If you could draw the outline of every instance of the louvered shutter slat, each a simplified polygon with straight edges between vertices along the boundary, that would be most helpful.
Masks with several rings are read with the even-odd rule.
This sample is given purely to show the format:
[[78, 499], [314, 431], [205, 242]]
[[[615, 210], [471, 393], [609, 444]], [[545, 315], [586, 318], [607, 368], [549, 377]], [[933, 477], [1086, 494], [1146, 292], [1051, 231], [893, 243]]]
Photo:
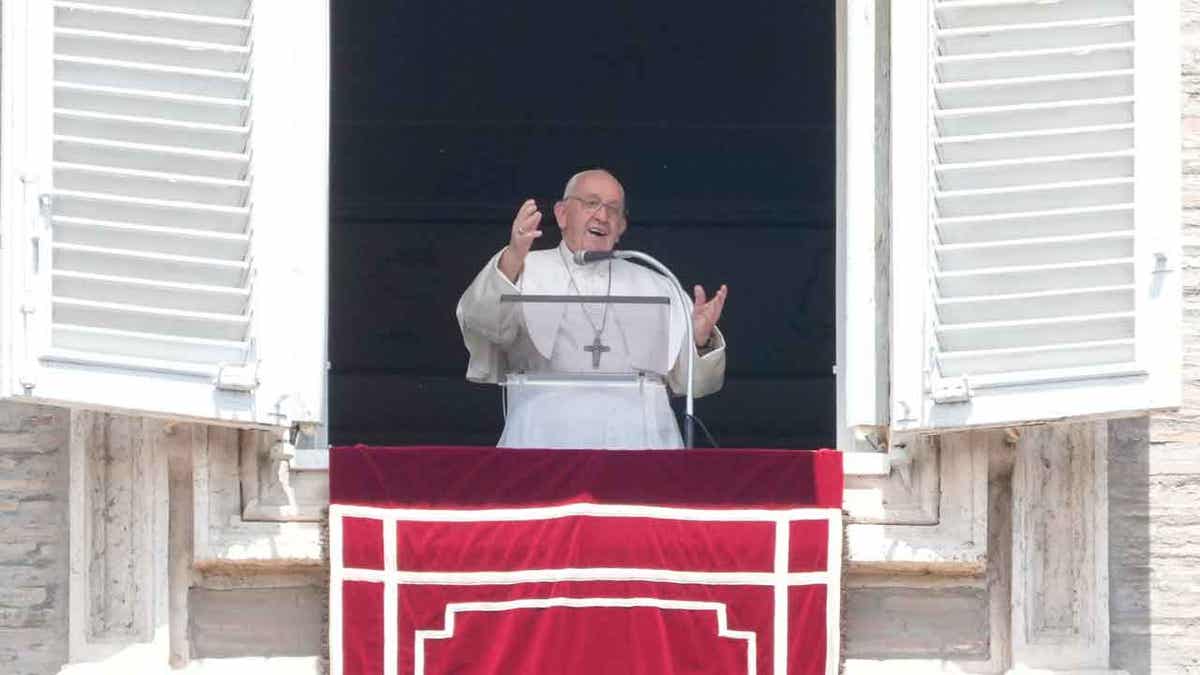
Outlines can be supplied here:
[[54, 272], [53, 287], [54, 296], [96, 301], [114, 301], [135, 305], [194, 311], [216, 314], [241, 315], [245, 310], [249, 295], [246, 289], [217, 286], [207, 286], [195, 283], [170, 282], [64, 270]]
[[1052, 183], [1077, 182], [1095, 179], [1117, 178], [1130, 176], [1133, 168], [1133, 154], [1128, 151], [1061, 157], [1024, 157], [1017, 159], [956, 163], [942, 163], [937, 170], [938, 183], [947, 191], [1021, 186], [1025, 185], [1036, 186]]
[[1129, 203], [1133, 198], [1133, 180], [1128, 178], [1104, 178], [1095, 180], [1006, 187], [938, 191], [935, 195], [940, 215], [944, 217], [982, 216], [1012, 214], [1056, 209], [1068, 204], [1078, 208]]
[[99, 327], [180, 337], [234, 341], [240, 340], [247, 326], [247, 318], [242, 316], [183, 311], [116, 303], [60, 298], [55, 298], [54, 322], [71, 325]]
[[250, 8], [251, 0], [86, 0], [87, 4], [126, 10], [148, 10], [154, 12], [216, 17], [239, 20], [244, 19]]
[[112, 143], [123, 142], [170, 147], [178, 149], [198, 149], [204, 151], [244, 154], [247, 148], [248, 127], [217, 125], [133, 116], [113, 115], [85, 111], [57, 109], [55, 113], [55, 133], [65, 137], [100, 139]]
[[1096, 19], [1020, 24], [992, 25], [981, 28], [951, 28], [941, 27], [938, 32], [940, 53], [946, 56], [957, 56], [975, 54], [994, 54], [1026, 49], [1053, 49], [1103, 44], [1119, 44], [1133, 39], [1133, 16], [1115, 16]]
[[248, 78], [242, 74], [189, 68], [158, 66], [144, 63], [103, 59], [59, 56], [56, 60], [55, 76], [57, 81], [68, 84], [83, 84], [165, 94], [176, 94], [199, 97], [241, 99], [246, 96], [248, 89]]
[[[72, 360], [86, 360], [93, 363], [111, 365], [112, 356], [118, 357], [116, 362], [139, 367], [153, 366], [179, 370], [178, 364], [192, 364], [191, 370], [200, 373], [209, 372], [212, 363], [235, 362], [242, 356], [244, 347], [240, 341], [209, 340], [194, 338], [182, 338], [166, 335], [61, 324], [56, 329], [57, 357], [67, 356]], [[120, 358], [133, 351], [142, 356]]]
[[245, 204], [249, 188], [249, 181], [215, 179], [184, 174], [129, 170], [92, 165], [86, 165], [57, 162], [54, 166], [56, 174], [56, 182], [62, 189], [92, 193], [120, 195], [136, 198], [173, 201], [219, 206], [237, 207]]
[[1133, 333], [1133, 312], [1120, 312], [1108, 314], [1021, 320], [995, 321], [979, 323], [942, 323], [937, 332], [941, 350], [946, 353], [962, 350], [998, 349], [1082, 342], [1091, 339], [1124, 339]]
[[206, 10], [189, 12], [184, 8], [167, 3], [152, 3], [155, 7], [167, 6], [179, 11], [163, 11], [156, 9], [128, 8], [124, 2], [109, 6], [93, 2], [55, 2], [55, 28], [68, 28], [97, 31], [119, 35], [139, 35], [154, 38], [187, 40], [244, 47], [248, 42], [250, 23], [243, 15], [236, 17], [220, 17]]
[[1112, 152], [1132, 147], [1133, 141], [1133, 124], [1117, 124], [1091, 127], [1047, 131], [994, 133], [971, 136], [945, 136], [936, 141], [937, 150], [943, 161], [952, 163], [1010, 159], [1032, 158]]
[[1132, 13], [1132, 0], [1055, 0], [1049, 3], [1042, 0], [947, 0], [935, 3], [938, 27], [953, 28], [1017, 25], [1035, 23], [1059, 22], [1125, 16]]
[[189, 67], [217, 71], [238, 73], [243, 71], [248, 61], [249, 49], [245, 47], [193, 41], [65, 28], [60, 28], [55, 33], [55, 39], [64, 52], [95, 59], [114, 59], [118, 61], [129, 62], [137, 60], [150, 64], [165, 66]]
[[940, 300], [937, 304], [937, 315], [948, 325], [1070, 316], [1082, 314], [1104, 314], [1117, 312], [1131, 306], [1134, 299], [1135, 288], [1132, 284], [1076, 290], [1052, 291], [998, 295], [970, 296]]
[[1128, 123], [1132, 122], [1132, 99], [1129, 95], [1116, 98], [1022, 104], [989, 108], [937, 109], [934, 113], [940, 132], [945, 136], [964, 136], [1026, 131], [1053, 130], [1058, 131], [1081, 127]]
[[249, 207], [230, 207], [184, 202], [144, 199], [61, 189], [55, 192], [55, 215], [71, 217], [94, 218], [99, 215], [106, 220], [151, 225], [167, 222], [175, 226], [198, 229], [209, 229], [220, 232], [241, 233], [246, 232], [249, 216]]
[[245, 125], [249, 111], [248, 101], [235, 99], [157, 92], [119, 87], [110, 87], [62, 82], [55, 82], [55, 106], [66, 110], [132, 116], [145, 115], [149, 109], [154, 112], [154, 117], [194, 123], [238, 126]]
[[[1135, 390], [1163, 372], [1153, 367], [1160, 355], [1148, 350], [1148, 308], [1166, 296], [1155, 286], [1148, 244], [1157, 246], [1162, 261], [1170, 235], [1170, 224], [1150, 219], [1142, 204], [1148, 185], [1147, 115], [1156, 113], [1138, 105], [1156, 83], [1147, 78], [1146, 10], [1127, 0], [927, 0], [916, 13], [892, 16], [912, 32], [901, 35], [897, 81], [923, 82], [925, 98], [900, 97], [900, 126], [892, 133], [925, 135], [927, 150], [904, 142], [892, 161], [897, 170], [921, 176], [927, 199], [900, 198], [904, 213], [893, 217], [899, 247], [921, 246], [928, 283], [900, 285], [894, 296], [901, 305], [919, 308], [915, 322], [896, 311], [904, 330], [918, 331], [920, 339], [897, 338], [914, 351], [894, 353], [899, 374], [893, 382], [901, 428], [930, 428], [1005, 423], [1152, 406], [1149, 394], [1123, 402], [1099, 394], [1089, 397], [1079, 383], [1092, 382], [1097, 391]], [[1062, 397], [1045, 398], [1053, 386], [1063, 386]], [[1159, 386], [1157, 400], [1169, 400], [1167, 388]], [[897, 273], [903, 273], [906, 259], [896, 257]], [[917, 43], [928, 47], [925, 55], [914, 53]], [[910, 414], [919, 400], [920, 415]]]
[[1022, 77], [1034, 71], [1043, 75], [1091, 73], [1097, 70], [1119, 71], [1131, 69], [1133, 64], [1133, 42], [1114, 45], [1097, 44], [1048, 49], [1030, 52], [1005, 52], [997, 54], [981, 54], [948, 56], [937, 60], [936, 65], [941, 82], [958, 82], [1010, 77]]
[[937, 218], [935, 223], [941, 242], [945, 244], [1014, 240], [1024, 237], [1051, 237], [1133, 229], [1133, 204], [1124, 203], [1108, 206], [1058, 209], [1036, 212], [1008, 213], [997, 215]]
[[1081, 73], [1061, 75], [1035, 75], [1026, 77], [968, 81], [936, 85], [935, 92], [940, 105], [949, 110], [960, 108], [982, 108], [1056, 102], [1065, 99], [1106, 98], [1132, 95], [1132, 70], [1115, 70], [1098, 73]]
[[[973, 386], [1016, 384], [1034, 384], [1062, 379], [1094, 377], [1108, 375], [1120, 375], [1127, 371], [1133, 372], [1132, 362], [1135, 354], [1135, 342], [1132, 338], [1018, 348], [987, 350], [972, 350], [943, 355], [939, 363], [941, 374], [946, 377], [967, 376]], [[1029, 420], [1039, 419], [1030, 415]]]
[[191, 282], [212, 285], [236, 287], [244, 286], [247, 282], [249, 264], [245, 262], [183, 256], [59, 243], [54, 243], [54, 264], [56, 269], [60, 269], [162, 281], [186, 283]]
[[190, 229], [156, 227], [83, 218], [54, 217], [55, 240], [60, 243], [113, 248], [129, 250], [236, 261], [244, 260], [249, 240], [248, 235], [223, 233]]
[[953, 299], [966, 296], [993, 295], [1087, 288], [1093, 286], [1107, 286], [1133, 283], [1133, 260], [1128, 258], [1096, 261], [1071, 262], [1045, 265], [1027, 265], [934, 273], [939, 292], [937, 298]]
[[940, 270], [955, 271], [1057, 263], [1065, 259], [1086, 260], [1097, 260], [1132, 257], [1134, 244], [1132, 231], [1050, 238], [1035, 238], [994, 242], [947, 245], [936, 247], [937, 259]]
[[75, 136], [55, 136], [55, 156], [61, 162], [80, 165], [105, 165], [117, 168], [214, 178], [239, 179], [245, 178], [249, 164], [249, 155], [167, 146], [160, 146]]

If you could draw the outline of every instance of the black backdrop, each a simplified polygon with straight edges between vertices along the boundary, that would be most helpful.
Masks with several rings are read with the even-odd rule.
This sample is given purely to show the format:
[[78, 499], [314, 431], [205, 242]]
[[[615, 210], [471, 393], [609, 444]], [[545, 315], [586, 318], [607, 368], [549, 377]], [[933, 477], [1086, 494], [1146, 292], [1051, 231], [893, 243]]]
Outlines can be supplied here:
[[[832, 0], [748, 0], [737, 4], [668, 0], [584, 5], [553, 0], [501, 3], [490, 0], [334, 0], [331, 176], [330, 387], [331, 443], [494, 443], [502, 426], [497, 389], [464, 381], [466, 354], [453, 316], [456, 299], [487, 258], [506, 242], [514, 210], [528, 196], [554, 200], [573, 171], [600, 165], [613, 171], [626, 187], [631, 217], [622, 247], [647, 251], [672, 267], [685, 285], [731, 286], [722, 326], [730, 345], [725, 390], [697, 402], [697, 412], [723, 446], [826, 447], [834, 444], [834, 21]], [[556, 246], [560, 238], [550, 215], [538, 246]]]

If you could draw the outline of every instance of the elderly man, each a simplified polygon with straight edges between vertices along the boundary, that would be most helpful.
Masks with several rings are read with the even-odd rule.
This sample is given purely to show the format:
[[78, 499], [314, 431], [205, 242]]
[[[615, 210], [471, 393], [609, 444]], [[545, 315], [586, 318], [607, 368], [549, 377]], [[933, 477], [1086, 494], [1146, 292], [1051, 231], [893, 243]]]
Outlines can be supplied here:
[[[729, 290], [723, 284], [709, 300], [701, 285], [694, 288], [694, 303], [681, 308], [670, 280], [622, 259], [579, 265], [572, 255], [578, 251], [612, 251], [627, 228], [624, 188], [610, 172], [593, 168], [569, 179], [561, 199], [553, 206], [563, 242], [555, 249], [531, 251], [532, 243], [544, 234], [539, 228], [542, 216], [533, 198], [523, 202], [513, 222], [508, 245], [490, 259], [459, 300], [457, 316], [470, 357], [466, 376], [471, 381], [496, 383], [508, 372], [578, 372], [584, 362], [598, 369], [603, 357], [606, 372], [637, 370], [623, 319], [607, 303], [583, 302], [567, 303], [548, 326], [531, 327], [527, 314], [500, 299], [505, 294], [576, 296], [664, 296], [671, 299], [669, 322], [669, 368], [664, 379], [640, 380], [636, 386], [538, 386], [510, 387], [505, 426], [499, 447], [576, 448], [682, 448], [679, 430], [669, 405], [667, 388], [678, 394], [686, 389], [687, 348], [696, 350], [694, 395], [698, 397], [719, 390], [724, 381], [725, 341], [716, 326]], [[685, 345], [688, 313], [694, 329], [695, 345]]]

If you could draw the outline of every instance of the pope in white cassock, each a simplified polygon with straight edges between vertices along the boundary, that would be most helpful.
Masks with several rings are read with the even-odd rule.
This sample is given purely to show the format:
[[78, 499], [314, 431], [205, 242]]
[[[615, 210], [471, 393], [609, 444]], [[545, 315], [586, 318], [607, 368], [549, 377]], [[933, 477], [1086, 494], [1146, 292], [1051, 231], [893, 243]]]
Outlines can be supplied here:
[[[627, 227], [624, 188], [608, 171], [593, 169], [572, 176], [553, 210], [562, 233], [562, 243], [554, 249], [531, 251], [532, 242], [544, 233], [538, 228], [543, 216], [532, 198], [520, 206], [512, 225], [509, 244], [489, 260], [459, 300], [457, 316], [470, 357], [466, 378], [475, 382], [499, 383], [510, 373], [645, 372], [639, 362], [644, 329], [616, 304], [582, 301], [565, 303], [549, 314], [534, 315], [520, 303], [502, 302], [502, 295], [550, 296], [667, 297], [671, 302], [657, 333], [666, 341], [666, 372], [658, 377], [640, 377], [636, 386], [509, 386], [505, 426], [498, 446], [516, 448], [679, 448], [684, 446], [668, 400], [668, 391], [683, 394], [687, 383], [687, 349], [696, 349], [694, 395], [698, 397], [720, 390], [724, 380], [725, 342], [717, 326], [729, 290], [723, 284], [709, 300], [701, 285], [694, 288], [694, 301], [682, 308], [670, 279], [620, 258], [579, 265], [571, 254], [581, 251], [612, 251]], [[688, 314], [694, 328], [694, 345], [685, 345]]]

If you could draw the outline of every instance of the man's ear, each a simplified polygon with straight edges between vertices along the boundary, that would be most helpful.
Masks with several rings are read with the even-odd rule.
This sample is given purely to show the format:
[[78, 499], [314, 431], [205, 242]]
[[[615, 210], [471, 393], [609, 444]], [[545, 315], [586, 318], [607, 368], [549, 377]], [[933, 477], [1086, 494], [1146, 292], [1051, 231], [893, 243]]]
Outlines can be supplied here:
[[567, 205], [565, 200], [559, 200], [554, 205], [553, 210], [556, 221], [560, 229], [564, 229], [565, 218], [564, 215]]

